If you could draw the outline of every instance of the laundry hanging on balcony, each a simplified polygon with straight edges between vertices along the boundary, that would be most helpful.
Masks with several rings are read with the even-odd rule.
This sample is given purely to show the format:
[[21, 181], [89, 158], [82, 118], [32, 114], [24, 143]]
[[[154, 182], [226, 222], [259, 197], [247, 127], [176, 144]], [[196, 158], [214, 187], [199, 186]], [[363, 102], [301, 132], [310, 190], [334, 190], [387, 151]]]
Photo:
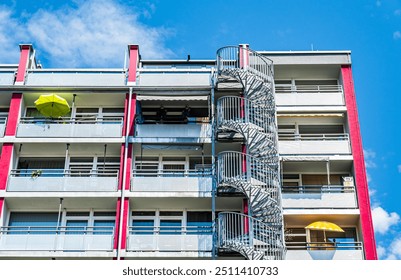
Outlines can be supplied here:
[[67, 101], [63, 98], [55, 94], [49, 94], [47, 95], [41, 95], [34, 103], [36, 108], [42, 115], [46, 117], [57, 118], [64, 116], [70, 112], [70, 107]]

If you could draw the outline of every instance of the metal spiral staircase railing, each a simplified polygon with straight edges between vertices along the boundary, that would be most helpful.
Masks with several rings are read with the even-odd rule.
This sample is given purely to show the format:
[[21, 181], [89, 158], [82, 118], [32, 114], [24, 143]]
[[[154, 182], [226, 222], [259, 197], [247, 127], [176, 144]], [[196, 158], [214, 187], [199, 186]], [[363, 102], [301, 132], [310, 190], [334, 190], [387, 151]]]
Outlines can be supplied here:
[[243, 47], [225, 47], [218, 50], [217, 55], [217, 83], [238, 83], [242, 85], [243, 92], [241, 96], [226, 96], [217, 100], [217, 131], [233, 131], [242, 135], [246, 146], [246, 153], [232, 152], [223, 152], [218, 155], [217, 183], [219, 187], [231, 187], [240, 191], [248, 197], [249, 205], [249, 216], [237, 213], [220, 213], [218, 226], [219, 242], [219, 247], [239, 252], [249, 259], [284, 259], [285, 251], [280, 187], [279, 164], [278, 160], [276, 119], [272, 62], [259, 54]]

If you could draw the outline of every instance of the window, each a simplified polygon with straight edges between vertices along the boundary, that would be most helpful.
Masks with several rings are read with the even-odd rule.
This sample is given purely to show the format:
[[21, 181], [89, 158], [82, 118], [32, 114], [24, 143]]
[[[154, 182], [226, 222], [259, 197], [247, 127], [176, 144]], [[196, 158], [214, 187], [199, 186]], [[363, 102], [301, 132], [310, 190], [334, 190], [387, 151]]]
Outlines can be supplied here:
[[343, 125], [300, 125], [298, 126], [299, 132], [299, 134], [343, 134], [344, 132]]
[[158, 211], [132, 211], [132, 225], [130, 234], [147, 235], [153, 234], [170, 235], [179, 235], [183, 234], [192, 235], [208, 235], [212, 234], [212, 213], [205, 211], [163, 211], [156, 210]]
[[210, 212], [190, 211], [192, 212], [187, 212], [187, 234], [207, 235], [212, 234], [212, 213]]
[[9, 220], [8, 234], [56, 234], [57, 225], [58, 217], [58, 213], [39, 213], [17, 212], [11, 212]]

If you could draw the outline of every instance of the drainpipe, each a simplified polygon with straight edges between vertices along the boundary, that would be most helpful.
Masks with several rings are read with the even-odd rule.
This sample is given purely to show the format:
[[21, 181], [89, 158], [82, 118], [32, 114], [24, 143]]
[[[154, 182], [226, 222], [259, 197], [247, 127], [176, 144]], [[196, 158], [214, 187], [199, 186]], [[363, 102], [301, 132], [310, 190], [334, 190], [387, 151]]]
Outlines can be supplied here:
[[128, 110], [127, 117], [126, 125], [125, 142], [124, 152], [123, 169], [123, 173], [122, 177], [123, 179], [121, 191], [121, 197], [119, 223], [118, 239], [117, 256], [117, 260], [121, 260], [121, 255], [122, 235], [123, 225], [125, 197], [126, 178], [127, 164], [128, 153], [129, 139], [129, 135], [130, 127], [129, 123], [131, 116], [131, 103], [132, 99], [133, 89], [131, 86], [129, 89], [128, 107], [127, 110]]
[[215, 128], [216, 124], [215, 119], [215, 108], [214, 104], [215, 100], [215, 94], [214, 90], [215, 84], [215, 76], [214, 69], [212, 69], [211, 78], [211, 82], [212, 86], [211, 91], [211, 115], [212, 131], [211, 135], [212, 139], [211, 138], [212, 146], [212, 188], [212, 227], [213, 233], [212, 260], [216, 259], [217, 247], [216, 249], [217, 241], [216, 216], [215, 212], [216, 200], [216, 186], [217, 182], [216, 173], [215, 148]]

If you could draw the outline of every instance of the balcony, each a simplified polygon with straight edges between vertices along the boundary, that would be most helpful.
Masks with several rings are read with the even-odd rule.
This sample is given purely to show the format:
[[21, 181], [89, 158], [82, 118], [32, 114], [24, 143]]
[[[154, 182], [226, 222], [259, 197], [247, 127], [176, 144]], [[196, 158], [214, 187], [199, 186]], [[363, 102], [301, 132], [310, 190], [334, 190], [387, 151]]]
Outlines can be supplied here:
[[127, 255], [132, 256], [147, 256], [151, 257], [164, 256], [191, 257], [210, 257], [213, 245], [212, 227], [168, 227], [143, 227], [130, 227], [129, 231], [127, 247]]
[[21, 119], [17, 131], [17, 137], [25, 138], [28, 137], [37, 138], [35, 137], [44, 138], [112, 138], [121, 137], [122, 135], [123, 118], [119, 117], [108, 117], [92, 119], [73, 118], [47, 119], [30, 118], [26, 117]]
[[345, 105], [342, 86], [340, 85], [286, 85], [276, 84], [275, 87], [276, 98], [276, 102], [277, 106], [341, 106]]
[[73, 252], [78, 253], [94, 251], [113, 251], [114, 227], [110, 226], [82, 227], [77, 227], [71, 226], [67, 227], [23, 226], [16, 226], [12, 227], [0, 227], [0, 256], [7, 251], [50, 251]]
[[283, 208], [294, 208], [298, 209], [313, 208], [320, 208], [318, 209], [327, 208], [357, 208], [357, 205], [355, 193], [355, 189], [353, 186], [331, 185], [319, 185], [315, 186], [283, 186], [282, 190]]
[[211, 169], [198, 169], [194, 170], [133, 170], [133, 177], [131, 181], [131, 191], [138, 197], [144, 196], [149, 197], [211, 197], [212, 187], [213, 181]]
[[342, 134], [305, 134], [283, 135], [279, 135], [279, 153], [292, 155], [297, 154], [350, 154], [351, 152], [349, 138], [348, 134], [340, 133]]
[[41, 170], [25, 169], [15, 170], [11, 170], [7, 187], [7, 192], [113, 192], [117, 190], [118, 182], [118, 170], [103, 170], [71, 169], [67, 170], [57, 169], [45, 169]]
[[7, 117], [4, 117], [0, 115], [0, 137], [4, 137], [4, 134], [7, 121]]
[[364, 260], [364, 255], [361, 242], [345, 242], [347, 241], [339, 242], [293, 242], [289, 241], [291, 242], [286, 242], [287, 250], [286, 256], [286, 260]]
[[97, 87], [101, 87], [105, 86], [110, 87], [121, 87], [126, 85], [126, 71], [117, 69], [113, 70], [107, 69], [70, 69], [72, 70], [64, 69], [63, 70], [57, 69], [33, 69], [28, 71], [25, 84], [29, 86], [53, 86], [58, 87], [62, 86], [67, 87], [69, 86], [74, 87], [84, 86]]
[[12, 85], [14, 84], [16, 69], [0, 69], [0, 85]]
[[162, 87], [171, 88], [189, 87], [194, 88], [209, 88], [211, 85], [211, 69], [202, 66], [196, 67], [185, 67], [179, 68], [168, 66], [164, 68], [143, 68], [138, 70], [139, 74], [139, 86], [143, 87], [158, 88]]
[[212, 126], [207, 123], [200, 124], [196, 123], [191, 124], [136, 124], [136, 136], [134, 140], [136, 142], [141, 142], [164, 143], [169, 142], [169, 143], [192, 142], [198, 143], [211, 142], [212, 132]]

